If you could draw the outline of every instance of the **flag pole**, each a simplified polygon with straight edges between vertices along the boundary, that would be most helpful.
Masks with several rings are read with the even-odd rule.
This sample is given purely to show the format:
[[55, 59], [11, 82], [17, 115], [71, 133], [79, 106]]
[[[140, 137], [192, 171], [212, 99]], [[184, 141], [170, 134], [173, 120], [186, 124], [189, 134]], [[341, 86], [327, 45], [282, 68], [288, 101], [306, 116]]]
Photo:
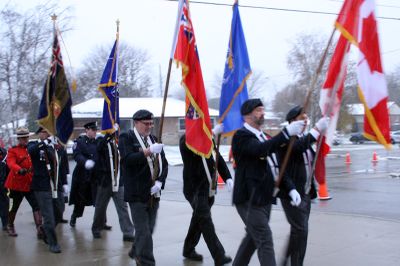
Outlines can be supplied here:
[[[114, 124], [116, 123], [117, 119], [117, 105], [119, 97], [118, 78], [116, 75], [115, 95], [114, 100]], [[120, 21], [118, 18], [116, 21], [117, 28], [116, 37], [117, 42], [115, 52], [114, 60], [117, 60], [118, 53], [119, 39], [119, 29]], [[118, 140], [120, 131], [119, 127], [118, 130], [118, 134], [116, 134], [116, 140]], [[118, 73], [118, 69], [116, 69], [116, 73]], [[113, 67], [119, 67], [117, 66], [119, 65], [115, 66]], [[111, 74], [112, 76], [112, 72], [111, 70]], [[119, 104], [118, 107], [119, 109]]]
[[[331, 94], [328, 103], [325, 114], [329, 117], [334, 107], [336, 99], [336, 94], [339, 89], [341, 85], [341, 78], [339, 78], [335, 83]], [[315, 172], [316, 164], [319, 153], [321, 148], [322, 142], [322, 134], [321, 134], [317, 142], [315, 156], [310, 174], [310, 175], [307, 180], [311, 180], [311, 179]], [[349, 42], [347, 41], [345, 50], [347, 51], [349, 47]], [[341, 70], [343, 69], [343, 59], [342, 63]], [[339, 73], [339, 75], [344, 75], [344, 73]], [[307, 194], [310, 191], [306, 191]], [[306, 188], [309, 189], [309, 187]]]
[[[216, 144], [214, 148], [216, 154], [215, 155], [215, 180], [213, 180], [213, 186], [217, 187], [218, 177], [218, 168], [219, 154], [219, 150], [221, 139], [221, 133], [217, 135], [217, 140]], [[230, 40], [229, 45], [232, 46], [232, 29], [231, 27], [230, 36]], [[234, 0], [234, 4], [232, 6], [232, 11], [237, 3], [238, 6], [238, 0]], [[225, 117], [223, 114], [222, 118], [219, 119], [219, 122], [223, 123], [221, 119]], [[232, 53], [232, 47], [230, 47], [230, 53]], [[220, 100], [221, 102], [221, 99]]]
[[[164, 93], [163, 100], [162, 110], [160, 118], [159, 130], [157, 138], [159, 143], [162, 143], [162, 135], [163, 125], [164, 121], [166, 104], [169, 86], [170, 77], [172, 62], [172, 58], [170, 58], [169, 62], [167, 75]], [[152, 179], [153, 185], [159, 173], [162, 169], [159, 168], [159, 154], [156, 154], [155, 159], [154, 165], [154, 169]]]
[[[117, 181], [118, 175], [119, 170], [120, 172], [119, 165], [119, 156], [117, 144], [119, 139], [120, 129], [118, 124], [118, 129], [115, 133], [115, 144], [113, 145], [114, 151], [114, 184], [118, 184], [118, 179]], [[118, 71], [118, 64], [113, 66], [117, 68], [116, 71], [116, 82], [115, 87], [114, 108], [114, 123], [113, 127], [117, 122], [117, 115], [119, 111], [117, 113], [117, 108], [119, 109], [119, 100], [118, 75], [117, 77]], [[119, 34], [119, 30], [120, 20], [118, 19], [117, 18], [116, 23], [117, 27], [116, 38], [117, 41], [115, 49], [114, 60], [116, 61], [118, 60], [118, 56]], [[112, 72], [111, 70], [111, 76], [112, 74], [113, 70]]]
[[167, 75], [164, 92], [163, 99], [162, 112], [161, 112], [159, 128], [158, 136], [158, 140], [161, 144], [162, 140], [162, 134], [164, 121], [166, 104], [168, 93], [169, 85], [171, 70], [172, 62], [172, 58], [170, 58], [168, 66], [168, 70]]
[[[313, 78], [305, 99], [302, 110], [303, 114], [309, 105], [312, 92], [315, 90], [316, 83], [321, 72], [328, 53], [329, 47], [331, 45], [336, 28], [334, 27], [325, 49]], [[287, 151], [286, 153], [280, 169], [278, 178], [275, 183], [274, 197], [279, 191], [279, 187], [282, 181], [284, 172], [285, 172], [287, 165], [289, 159], [291, 154], [296, 137], [292, 136], [290, 139]]]
[[[51, 14], [51, 18], [53, 22], [53, 39], [56, 38], [57, 34], [57, 29], [56, 24], [57, 16], [54, 12], [52, 16]], [[54, 131], [54, 135], [57, 135], [56, 124], [56, 120], [53, 116], [52, 123], [52, 127]], [[50, 104], [50, 106], [51, 112], [54, 113], [54, 104], [51, 103], [52, 101], [53, 100], [49, 97], [54, 97], [50, 95], [48, 95], [48, 102], [52, 104]], [[53, 56], [54, 58], [53, 49], [53, 44], [52, 47], [52, 64], [53, 62]]]

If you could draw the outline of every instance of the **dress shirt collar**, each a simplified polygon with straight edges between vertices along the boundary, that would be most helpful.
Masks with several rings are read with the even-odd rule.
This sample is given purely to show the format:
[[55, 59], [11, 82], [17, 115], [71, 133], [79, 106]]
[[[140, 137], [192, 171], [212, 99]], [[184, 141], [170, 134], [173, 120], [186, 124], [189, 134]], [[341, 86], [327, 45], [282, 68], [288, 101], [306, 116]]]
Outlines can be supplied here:
[[261, 131], [251, 126], [247, 123], [244, 123], [244, 127], [254, 134], [259, 140], [259, 141], [264, 142], [266, 139], [266, 137], [263, 138], [260, 136], [265, 134]]

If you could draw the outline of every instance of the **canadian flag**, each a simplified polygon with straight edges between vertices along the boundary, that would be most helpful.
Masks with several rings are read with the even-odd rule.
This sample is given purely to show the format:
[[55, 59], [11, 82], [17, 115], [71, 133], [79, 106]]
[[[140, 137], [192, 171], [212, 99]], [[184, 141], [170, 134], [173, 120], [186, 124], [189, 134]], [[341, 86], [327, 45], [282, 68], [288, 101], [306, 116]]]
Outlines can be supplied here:
[[388, 95], [387, 86], [381, 62], [377, 23], [375, 15], [375, 2], [372, 0], [346, 0], [336, 22], [336, 26], [346, 39], [359, 48], [359, 57], [357, 67], [357, 76], [359, 85], [358, 90], [360, 99], [364, 106], [365, 113], [364, 120], [364, 135], [369, 139], [374, 140], [382, 144], [388, 149], [390, 146], [390, 135], [389, 116], [387, 106]]
[[321, 147], [317, 157], [317, 161], [315, 171], [315, 176], [319, 184], [325, 184], [325, 156], [329, 153], [333, 140], [339, 115], [342, 97], [347, 70], [347, 60], [350, 44], [341, 34], [330, 63], [325, 81], [322, 89], [320, 93], [320, 100], [319, 105], [323, 116], [330, 116], [330, 122], [327, 130], [321, 142]]

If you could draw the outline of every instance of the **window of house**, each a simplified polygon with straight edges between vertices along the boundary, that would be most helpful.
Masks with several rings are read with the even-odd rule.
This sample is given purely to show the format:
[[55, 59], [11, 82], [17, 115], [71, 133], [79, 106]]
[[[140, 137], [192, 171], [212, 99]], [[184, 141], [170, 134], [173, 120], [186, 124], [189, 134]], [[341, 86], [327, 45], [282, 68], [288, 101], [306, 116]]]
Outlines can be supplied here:
[[183, 132], [181, 131], [185, 131], [185, 119], [183, 118], [178, 118], [178, 131]]
[[[178, 118], [178, 129], [180, 132], [185, 131], [185, 119], [183, 118]], [[211, 129], [213, 128], [215, 124], [215, 120], [217, 119], [213, 118], [210, 118], [211, 122]]]

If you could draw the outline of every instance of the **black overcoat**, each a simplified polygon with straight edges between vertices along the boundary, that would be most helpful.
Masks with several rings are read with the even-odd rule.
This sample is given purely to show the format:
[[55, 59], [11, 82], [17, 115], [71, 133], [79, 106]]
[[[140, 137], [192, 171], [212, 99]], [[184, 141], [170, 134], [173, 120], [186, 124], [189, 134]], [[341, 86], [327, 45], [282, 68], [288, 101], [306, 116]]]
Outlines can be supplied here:
[[248, 201], [255, 206], [260, 206], [274, 202], [273, 194], [274, 186], [274, 179], [266, 157], [272, 153], [276, 152], [286, 146], [289, 140], [285, 129], [285, 134], [281, 132], [272, 138], [262, 143], [251, 131], [243, 127], [234, 134], [232, 141], [232, 150], [235, 161], [237, 165], [235, 173], [235, 181], [233, 195], [233, 204], [241, 204]]
[[[200, 195], [205, 196], [209, 195], [209, 191], [210, 187], [206, 172], [205, 171], [201, 156], [197, 155], [187, 148], [185, 141], [185, 134], [180, 139], [179, 147], [183, 162], [183, 191], [185, 198], [190, 202], [194, 195]], [[226, 182], [227, 179], [232, 178], [228, 168], [224, 160], [219, 153], [218, 172], [224, 181]], [[215, 161], [212, 154], [209, 159], [206, 159], [206, 162], [211, 176], [215, 171]]]
[[[100, 162], [98, 162], [97, 157], [97, 139], [91, 139], [86, 136], [79, 136], [74, 142], [73, 151], [73, 155], [76, 165], [73, 172], [71, 186], [69, 205], [73, 205], [79, 200], [83, 200], [84, 206], [89, 206], [94, 205], [96, 197], [96, 187], [97, 187], [95, 174], [96, 172], [96, 168]], [[93, 169], [87, 170], [85, 166], [86, 161], [90, 159], [96, 163]]]
[[[310, 151], [312, 158], [306, 157], [310, 159], [310, 166], [312, 167], [313, 162], [313, 158], [315, 158], [315, 152], [312, 147], [312, 145], [317, 140], [312, 136], [313, 135], [309, 133], [300, 137], [296, 136], [296, 140], [293, 145], [292, 151], [283, 177], [283, 181], [286, 185], [281, 187], [280, 191], [278, 196], [283, 198], [290, 199], [288, 194], [291, 189], [296, 189], [302, 198], [305, 194], [305, 187], [307, 179], [307, 172], [305, 163], [304, 158], [305, 157], [308, 149]], [[311, 199], [316, 198], [317, 194], [315, 185], [314, 178], [312, 178], [311, 187], [309, 194]], [[288, 147], [285, 147], [279, 151], [278, 156], [279, 160], [283, 161], [285, 155]]]

